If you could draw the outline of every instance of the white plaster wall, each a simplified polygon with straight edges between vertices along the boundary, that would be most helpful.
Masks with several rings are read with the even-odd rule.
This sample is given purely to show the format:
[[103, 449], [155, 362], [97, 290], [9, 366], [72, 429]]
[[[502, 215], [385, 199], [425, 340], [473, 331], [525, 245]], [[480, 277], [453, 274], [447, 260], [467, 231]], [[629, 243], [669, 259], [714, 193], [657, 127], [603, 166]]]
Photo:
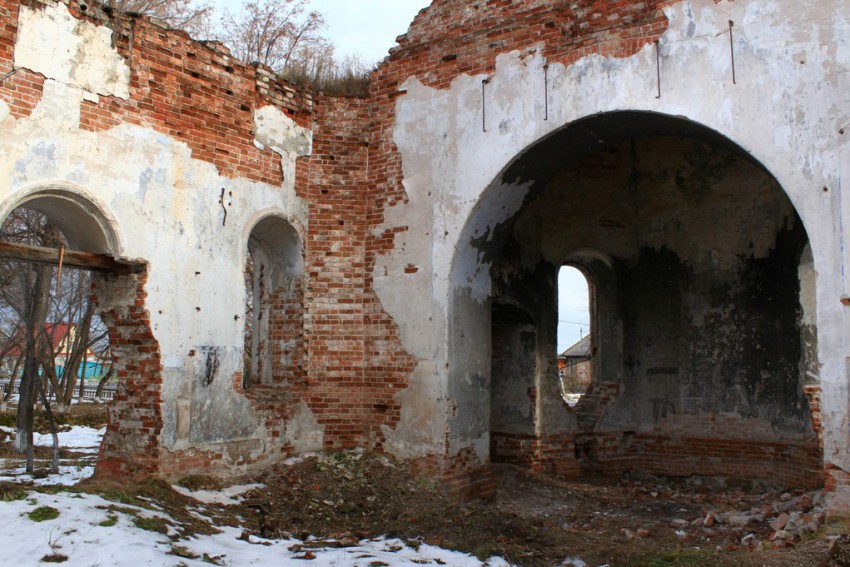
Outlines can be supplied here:
[[[387, 311], [399, 323], [403, 344], [428, 367], [429, 376], [417, 378], [412, 390], [435, 399], [451, 394], [449, 364], [457, 364], [446, 348], [458, 330], [452, 322], [451, 299], [459, 288], [475, 301], [483, 302], [489, 294], [488, 266], [480, 262], [466, 235], [488, 236], [503, 219], [510, 217], [521, 199], [507, 198], [477, 216], [474, 209], [486, 190], [492, 190], [502, 171], [527, 147], [566, 124], [598, 113], [622, 110], [652, 111], [686, 118], [720, 132], [752, 154], [778, 179], [800, 214], [810, 237], [817, 274], [817, 299], [826, 460], [850, 471], [850, 441], [848, 435], [849, 315], [838, 299], [849, 290], [845, 268], [850, 262], [850, 161], [850, 12], [842, 0], [786, 2], [779, 0], [720, 1], [692, 0], [665, 9], [671, 25], [660, 41], [662, 93], [657, 99], [655, 46], [649, 45], [628, 60], [589, 56], [570, 66], [552, 64], [549, 69], [548, 121], [544, 119], [544, 59], [539, 55], [522, 58], [516, 52], [498, 57], [496, 70], [485, 87], [487, 132], [482, 129], [482, 76], [459, 76], [448, 90], [432, 90], [410, 77], [396, 106], [395, 141], [401, 153], [409, 202], [388, 209], [383, 227], [410, 226], [397, 250], [379, 258], [374, 271], [376, 290]], [[432, 416], [432, 448], [448, 433], [454, 452], [464, 446], [482, 444], [480, 439], [454, 438], [449, 424], [453, 407], [470, 401], [448, 399], [445, 414]], [[733, 20], [737, 85], [733, 84], [728, 20]], [[414, 434], [415, 421], [403, 419], [395, 433], [402, 437]], [[408, 262], [428, 268], [412, 275], [402, 273]], [[490, 361], [471, 360], [468, 367], [484, 369]], [[525, 191], [522, 187], [503, 188], [502, 194]], [[490, 356], [485, 344], [479, 357]]]
[[[223, 177], [212, 164], [193, 159], [187, 144], [143, 126], [123, 125], [99, 133], [79, 130], [81, 102], [96, 93], [125, 97], [129, 96], [129, 72], [111, 43], [109, 30], [77, 22], [62, 3], [50, 4], [42, 11], [21, 6], [21, 26], [15, 57], [16, 67], [29, 69], [46, 75], [43, 97], [30, 117], [16, 120], [0, 101], [0, 211], [5, 215], [28, 193], [59, 185], [89, 197], [112, 224], [122, 243], [114, 255], [149, 261], [148, 301], [153, 332], [160, 346], [164, 368], [164, 444], [169, 450], [204, 444], [191, 439], [192, 432], [204, 429], [204, 441], [212, 443], [242, 436], [262, 437], [249, 404], [242, 395], [234, 393], [230, 377], [241, 370], [245, 308], [243, 275], [248, 234], [258, 219], [258, 213], [279, 215], [298, 227], [307, 226], [307, 205], [294, 194], [294, 175], [287, 175], [282, 187]], [[265, 140], [281, 150], [283, 170], [293, 172], [295, 158], [309, 151], [312, 136], [281, 113], [265, 112], [263, 116]], [[220, 366], [209, 392], [195, 392], [204, 365], [199, 356], [207, 346], [219, 349]], [[76, 59], [71, 67], [58, 63], [66, 52]], [[79, 79], [80, 69], [92, 69], [85, 80]], [[226, 224], [220, 197], [225, 188]]]

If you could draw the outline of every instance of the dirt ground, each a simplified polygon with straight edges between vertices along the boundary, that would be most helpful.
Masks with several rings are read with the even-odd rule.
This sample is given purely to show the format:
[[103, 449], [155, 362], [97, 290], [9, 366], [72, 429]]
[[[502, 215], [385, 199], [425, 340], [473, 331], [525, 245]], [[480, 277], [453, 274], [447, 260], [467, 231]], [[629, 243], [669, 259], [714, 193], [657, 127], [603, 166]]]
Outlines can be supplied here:
[[505, 465], [494, 466], [498, 487], [496, 498], [488, 502], [459, 503], [444, 496], [433, 481], [408, 474], [404, 465], [380, 456], [346, 453], [310, 458], [289, 466], [280, 466], [255, 479], [265, 486], [250, 493], [244, 503], [251, 518], [248, 528], [265, 537], [320, 535], [343, 543], [385, 534], [412, 542], [424, 542], [471, 553], [483, 559], [497, 554], [518, 565], [563, 565], [567, 558], [580, 558], [589, 565], [636, 566], [748, 566], [805, 567], [850, 566], [850, 541], [840, 536], [841, 525], [826, 525], [798, 540], [771, 539], [776, 531], [769, 524], [780, 512], [772, 508], [783, 501], [812, 513], [817, 495], [771, 491], [758, 486], [729, 487], [714, 481], [698, 479], [678, 480], [647, 477], [566, 482]]
[[[406, 465], [384, 456], [353, 451], [298, 459], [244, 479], [240, 483], [262, 483], [237, 506], [205, 506], [216, 524], [242, 526], [244, 533], [273, 538], [294, 536], [305, 541], [302, 555], [309, 560], [311, 547], [352, 545], [362, 538], [388, 535], [415, 545], [423, 542], [470, 553], [484, 559], [498, 555], [517, 565], [570, 565], [567, 558], [580, 558], [588, 565], [635, 566], [850, 567], [850, 524], [835, 520], [824, 522], [820, 493], [775, 489], [751, 483], [699, 478], [672, 479], [633, 474], [622, 478], [594, 478], [579, 482], [561, 480], [508, 465], [493, 465], [498, 490], [493, 500], [464, 503], [448, 497], [434, 480], [412, 474]], [[211, 528], [186, 511], [198, 505], [160, 482], [115, 486], [97, 479], [83, 483], [80, 489], [121, 500], [140, 498], [155, 501], [182, 523], [185, 535]], [[220, 488], [219, 482], [209, 477], [186, 477], [178, 483], [191, 490]], [[97, 427], [97, 410], [84, 410], [80, 416], [66, 419]]]

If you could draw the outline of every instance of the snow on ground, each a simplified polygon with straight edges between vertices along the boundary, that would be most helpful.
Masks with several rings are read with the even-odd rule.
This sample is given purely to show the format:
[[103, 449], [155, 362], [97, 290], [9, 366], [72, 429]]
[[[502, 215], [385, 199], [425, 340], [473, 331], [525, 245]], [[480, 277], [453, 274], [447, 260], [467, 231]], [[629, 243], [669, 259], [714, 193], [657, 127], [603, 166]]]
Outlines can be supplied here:
[[[100, 442], [106, 429], [97, 429], [81, 426], [76, 426], [67, 431], [62, 431], [58, 433], [60, 447], [73, 450], [78, 453], [89, 455], [89, 459], [75, 459], [71, 461], [60, 459], [59, 464], [59, 474], [51, 474], [44, 478], [35, 478], [25, 473], [24, 459], [0, 459], [0, 481], [7, 482], [27, 482], [31, 481], [40, 486], [49, 485], [73, 485], [94, 474], [94, 459], [98, 453]], [[50, 434], [33, 433], [34, 446], [52, 447], [53, 440]], [[10, 427], [0, 427], [1, 430], [13, 436], [16, 430]], [[41, 463], [37, 466], [50, 466]]]
[[[472, 556], [423, 544], [416, 549], [398, 540], [386, 539], [364, 540], [356, 547], [306, 550], [298, 547], [304, 543], [298, 540], [266, 540], [251, 536], [248, 541], [239, 538], [241, 530], [224, 526], [221, 533], [209, 536], [203, 535], [174, 542], [165, 535], [137, 527], [134, 523], [135, 518], [168, 517], [162, 513], [123, 504], [117, 506], [95, 495], [64, 493], [52, 495], [32, 492], [26, 499], [0, 504], [0, 524], [14, 528], [0, 531], [0, 549], [4, 550], [3, 564], [23, 566], [36, 565], [49, 556], [64, 555], [68, 559], [62, 563], [68, 567], [113, 566], [207, 566], [211, 564], [231, 566], [254, 565], [305, 565], [324, 567], [367, 567], [371, 565], [406, 566], [507, 567], [505, 560], [495, 558], [483, 563]], [[45, 505], [59, 511], [57, 518], [39, 522], [29, 517], [33, 511]]]
[[[50, 562], [66, 557], [62, 564], [68, 567], [152, 566], [189, 567], [260, 565], [308, 565], [312, 567], [429, 566], [472, 567], [509, 567], [508, 563], [499, 557], [483, 562], [470, 555], [424, 544], [412, 546], [395, 539], [364, 540], [354, 547], [312, 549], [309, 540], [266, 540], [251, 536], [245, 540], [240, 529], [224, 526], [217, 535], [199, 535], [186, 540], [172, 541], [167, 535], [143, 529], [135, 524], [138, 518], [162, 518], [168, 522], [175, 523], [167, 514], [124, 504], [119, 505], [94, 495], [62, 492], [53, 495], [30, 491], [24, 499], [0, 503], [0, 524], [12, 528], [0, 531], [0, 547], [3, 551], [2, 564], [23, 567]], [[59, 434], [61, 446], [95, 454], [104, 430], [74, 427], [69, 431]], [[221, 492], [199, 491], [190, 494], [200, 501], [234, 503], [240, 494], [255, 486], [229, 487]], [[93, 474], [93, 468], [87, 466], [35, 481], [41, 484], [71, 484]], [[59, 512], [55, 518], [39, 521], [37, 509], [47, 507]], [[36, 444], [52, 446], [51, 435], [38, 435]], [[2, 481], [31, 479], [27, 474], [13, 477], [0, 477]]]
[[[60, 431], [58, 434], [60, 447], [80, 452], [91, 454], [97, 454], [103, 436], [105, 432], [105, 428], [98, 429], [82, 426], [75, 426], [66, 431]], [[52, 447], [53, 440], [51, 434], [44, 434], [34, 433], [34, 445]]]

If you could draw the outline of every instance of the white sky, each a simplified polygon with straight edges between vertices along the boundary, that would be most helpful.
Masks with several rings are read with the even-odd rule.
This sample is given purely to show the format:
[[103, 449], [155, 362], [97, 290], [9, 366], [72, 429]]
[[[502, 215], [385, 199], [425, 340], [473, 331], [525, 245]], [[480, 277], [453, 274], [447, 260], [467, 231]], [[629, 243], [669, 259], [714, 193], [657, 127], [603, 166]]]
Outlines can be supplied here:
[[[430, 0], [310, 0], [310, 9], [322, 13], [325, 17], [327, 25], [323, 35], [331, 40], [336, 47], [336, 51], [342, 58], [346, 55], [359, 55], [365, 64], [377, 63], [386, 56], [390, 48], [394, 46], [396, 37], [405, 33], [416, 14], [430, 4]], [[219, 8], [226, 8], [233, 12], [237, 12], [242, 0], [212, 0], [212, 4]]]
[[589, 313], [588, 309], [589, 301], [587, 283], [586, 279], [577, 269], [569, 267], [560, 268], [558, 280], [558, 315], [559, 323], [558, 327], [557, 350], [559, 354], [580, 340], [581, 337], [589, 332]]

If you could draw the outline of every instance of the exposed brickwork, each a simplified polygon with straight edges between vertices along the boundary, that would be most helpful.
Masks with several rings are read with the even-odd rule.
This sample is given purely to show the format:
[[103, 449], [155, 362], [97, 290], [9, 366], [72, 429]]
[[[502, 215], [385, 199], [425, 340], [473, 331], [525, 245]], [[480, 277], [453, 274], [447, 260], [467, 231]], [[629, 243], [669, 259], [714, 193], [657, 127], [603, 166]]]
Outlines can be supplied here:
[[605, 411], [611, 403], [616, 400], [619, 394], [619, 384], [615, 383], [599, 382], [592, 384], [576, 405], [575, 410], [580, 431], [594, 431], [596, 425], [603, 415]]
[[9, 105], [11, 114], [16, 118], [28, 117], [40, 100], [43, 93], [44, 77], [25, 69], [14, 70], [13, 62], [15, 41], [17, 34], [17, 21], [20, 4], [12, 1], [4, 0], [0, 5], [0, 21], [2, 25], [0, 29], [0, 79], [0, 99]]
[[536, 458], [537, 437], [534, 435], [523, 435], [492, 431], [490, 441], [491, 458], [495, 461], [509, 463], [533, 468]]
[[823, 485], [820, 453], [815, 443], [795, 442], [766, 442], [752, 441], [745, 438], [716, 438], [690, 436], [674, 437], [667, 433], [648, 432], [644, 433], [609, 433], [583, 437], [581, 444], [584, 471], [616, 475], [632, 470], [641, 470], [649, 473], [672, 476], [703, 475], [762, 480], [779, 486], [816, 488]]
[[97, 474], [124, 477], [156, 474], [159, 469], [159, 439], [162, 429], [161, 403], [162, 367], [159, 346], [152, 332], [149, 313], [145, 307], [147, 274], [130, 276], [110, 275], [93, 277], [93, 296], [100, 311], [101, 318], [108, 330], [114, 370], [120, 384], [109, 407], [107, 431], [100, 448]]
[[304, 280], [299, 278], [294, 283], [292, 289], [284, 289], [276, 290], [270, 298], [271, 314], [269, 325], [269, 340], [270, 360], [278, 362], [272, 368], [272, 378], [275, 384], [284, 384], [291, 385], [303, 383], [305, 379], [304, 352], [304, 327], [303, 323], [304, 307]]
[[309, 159], [308, 184], [304, 191], [311, 208], [307, 252], [309, 287], [306, 293], [305, 338], [309, 353], [307, 398], [310, 406], [325, 427], [325, 438], [328, 449], [362, 445], [379, 446], [382, 440], [381, 425], [394, 426], [401, 413], [395, 394], [406, 386], [414, 361], [400, 346], [395, 323], [386, 315], [372, 287], [371, 265], [367, 265], [366, 243], [369, 229], [369, 165], [373, 155], [370, 151], [371, 105], [363, 99], [320, 98], [316, 106], [316, 130], [313, 153]]
[[823, 434], [821, 410], [821, 387], [818, 385], [805, 385], [804, 392], [809, 402], [813, 429], [817, 435], [818, 439], [818, 446], [821, 451], [823, 450]]
[[76, 3], [69, 5], [79, 18], [112, 27], [114, 45], [131, 69], [130, 101], [103, 96], [95, 103], [84, 100], [81, 110], [81, 128], [89, 130], [103, 130], [124, 123], [144, 125], [183, 141], [191, 148], [193, 157], [214, 164], [222, 175], [280, 184], [281, 176], [279, 157], [270, 150], [259, 151], [253, 144], [253, 112], [257, 107], [274, 103], [302, 126], [310, 125], [312, 101], [309, 93], [277, 81], [267, 69], [244, 65], [213, 43], [208, 45], [192, 40], [185, 32], [164, 29], [145, 18], [129, 18], [106, 14], [94, 5], [81, 14]]

